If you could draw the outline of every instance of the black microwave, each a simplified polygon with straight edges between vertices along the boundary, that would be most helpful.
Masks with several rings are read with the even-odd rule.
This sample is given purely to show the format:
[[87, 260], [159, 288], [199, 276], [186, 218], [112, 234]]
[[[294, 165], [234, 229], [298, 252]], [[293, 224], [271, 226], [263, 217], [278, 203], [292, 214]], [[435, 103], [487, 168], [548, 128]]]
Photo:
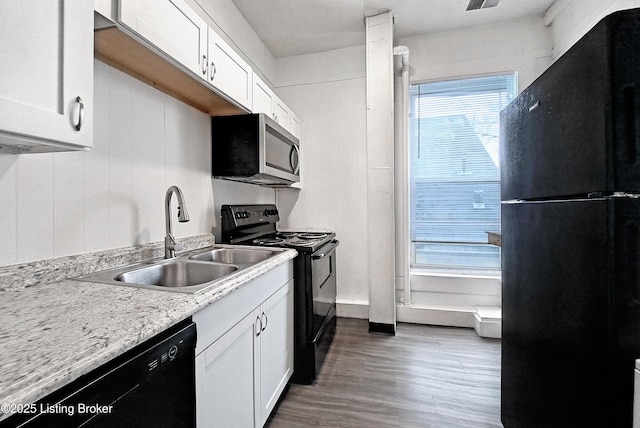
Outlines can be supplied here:
[[299, 181], [300, 172], [299, 140], [275, 121], [263, 113], [228, 116], [222, 116], [212, 117], [212, 174], [214, 178], [237, 181], [267, 186], [288, 186]]

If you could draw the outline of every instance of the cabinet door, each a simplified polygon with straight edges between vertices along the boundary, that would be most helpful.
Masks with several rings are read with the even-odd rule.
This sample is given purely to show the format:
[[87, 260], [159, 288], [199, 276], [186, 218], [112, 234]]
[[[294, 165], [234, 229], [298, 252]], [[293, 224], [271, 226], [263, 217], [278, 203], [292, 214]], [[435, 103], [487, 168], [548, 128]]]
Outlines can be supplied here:
[[301, 140], [301, 122], [299, 118], [294, 114], [290, 112], [290, 126], [289, 131], [296, 137], [300, 140]]
[[275, 95], [267, 85], [253, 72], [253, 96], [252, 113], [263, 113], [273, 118], [274, 110], [274, 103]]
[[120, 0], [120, 21], [128, 27], [191, 71], [204, 79], [208, 77], [207, 44], [207, 35], [208, 27], [203, 19], [198, 15], [182, 0]]
[[233, 100], [250, 109], [252, 97], [252, 76], [253, 72], [251, 68], [219, 35], [209, 28], [208, 44], [209, 66], [209, 82]]
[[293, 369], [293, 281], [291, 280], [283, 287], [266, 301], [261, 307], [261, 333], [260, 337], [261, 347], [260, 370], [260, 426], [264, 425], [291, 376]]
[[274, 120], [290, 132], [290, 112], [288, 108], [284, 102], [278, 98], [276, 98], [274, 106]]
[[254, 367], [259, 356], [258, 342], [256, 338], [259, 333], [259, 312], [252, 312], [237, 324], [196, 358], [196, 418], [198, 427], [232, 427], [247, 428], [255, 426], [254, 398], [255, 394]]
[[[0, 8], [0, 147], [5, 140], [15, 144], [24, 143], [25, 147], [33, 146], [33, 151], [65, 150], [81, 147], [91, 147], [93, 138], [92, 119], [93, 97], [93, 3], [85, 0], [1, 0]], [[37, 143], [53, 144], [50, 149], [38, 148]]]

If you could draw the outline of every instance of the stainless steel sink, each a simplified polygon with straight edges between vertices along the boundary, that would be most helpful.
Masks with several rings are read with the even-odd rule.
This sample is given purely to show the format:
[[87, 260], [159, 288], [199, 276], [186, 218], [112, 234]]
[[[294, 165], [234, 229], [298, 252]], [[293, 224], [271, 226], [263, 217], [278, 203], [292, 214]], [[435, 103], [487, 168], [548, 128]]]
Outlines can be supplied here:
[[254, 264], [263, 261], [277, 253], [273, 252], [275, 251], [252, 249], [241, 249], [219, 248], [195, 255], [189, 258], [193, 260], [218, 262], [222, 263], [243, 264]]
[[125, 272], [115, 276], [114, 280], [131, 284], [150, 285], [154, 285], [166, 287], [186, 287], [195, 286], [208, 283], [216, 280], [238, 270], [238, 266], [230, 264], [207, 264], [184, 261], [174, 261], [150, 266]]
[[193, 293], [223, 284], [223, 280], [247, 269], [285, 250], [281, 249], [268, 250], [264, 249], [216, 247], [205, 249], [195, 250], [171, 259], [158, 259], [133, 265], [119, 267], [81, 276], [75, 279], [84, 281], [186, 293]]

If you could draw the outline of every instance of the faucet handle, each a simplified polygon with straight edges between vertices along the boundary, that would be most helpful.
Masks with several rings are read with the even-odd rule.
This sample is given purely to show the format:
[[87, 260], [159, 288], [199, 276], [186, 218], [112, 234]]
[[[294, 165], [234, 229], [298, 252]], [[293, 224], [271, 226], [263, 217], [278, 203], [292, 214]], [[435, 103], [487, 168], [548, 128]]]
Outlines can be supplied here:
[[172, 234], [167, 234], [166, 238], [165, 239], [165, 244], [168, 249], [173, 250], [179, 251], [183, 249], [183, 245], [177, 242], [175, 238]]

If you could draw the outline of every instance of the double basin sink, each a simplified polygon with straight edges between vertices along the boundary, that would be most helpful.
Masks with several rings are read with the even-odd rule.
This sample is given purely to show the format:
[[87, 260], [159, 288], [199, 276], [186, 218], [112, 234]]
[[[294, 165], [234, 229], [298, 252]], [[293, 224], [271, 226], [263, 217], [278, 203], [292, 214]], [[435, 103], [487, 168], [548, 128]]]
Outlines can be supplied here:
[[249, 268], [278, 254], [281, 250], [273, 250], [238, 248], [227, 248], [214, 247], [207, 249], [196, 250], [172, 259], [160, 259], [103, 271], [76, 278], [85, 281], [154, 289], [178, 292], [193, 293], [212, 286], [233, 274]]

